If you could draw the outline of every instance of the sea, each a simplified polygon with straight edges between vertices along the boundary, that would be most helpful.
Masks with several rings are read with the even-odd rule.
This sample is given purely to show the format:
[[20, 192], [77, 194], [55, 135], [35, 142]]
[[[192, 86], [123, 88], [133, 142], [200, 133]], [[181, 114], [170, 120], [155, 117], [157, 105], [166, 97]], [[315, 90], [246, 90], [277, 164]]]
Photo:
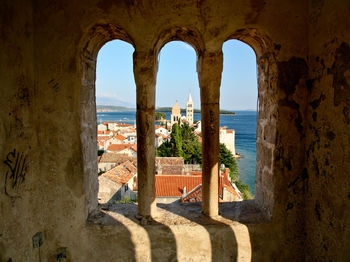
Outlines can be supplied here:
[[[229, 129], [235, 129], [235, 138], [236, 152], [240, 154], [241, 158], [237, 158], [237, 161], [240, 172], [242, 182], [248, 185], [252, 194], [255, 195], [255, 183], [256, 161], [256, 131], [257, 111], [235, 111], [236, 115], [228, 115], [220, 114], [220, 127], [226, 126]], [[129, 111], [125, 112], [97, 112], [97, 122], [99, 123], [107, 121], [116, 121], [131, 124], [135, 124], [136, 120], [136, 111]], [[201, 117], [200, 113], [194, 113], [194, 120], [200, 120]], [[170, 119], [170, 112], [166, 112], [167, 119]]]

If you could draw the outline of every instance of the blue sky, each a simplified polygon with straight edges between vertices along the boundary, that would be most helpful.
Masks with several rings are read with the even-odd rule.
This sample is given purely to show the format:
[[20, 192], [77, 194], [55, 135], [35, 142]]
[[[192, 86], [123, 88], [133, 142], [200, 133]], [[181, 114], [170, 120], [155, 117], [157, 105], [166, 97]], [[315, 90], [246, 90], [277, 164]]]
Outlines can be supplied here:
[[[157, 77], [156, 96], [156, 107], [172, 107], [177, 100], [181, 107], [185, 107], [186, 101], [190, 91], [196, 108], [200, 108], [200, 95], [197, 72], [196, 71], [196, 54], [193, 48], [184, 42], [174, 41], [165, 45], [162, 49], [159, 56], [159, 65]], [[135, 49], [129, 44], [120, 40], [116, 40], [107, 43], [102, 47], [98, 54], [96, 75], [96, 97], [98, 105], [117, 105], [135, 108], [136, 102], [136, 88], [133, 75], [132, 55]], [[247, 45], [237, 40], [231, 40], [224, 43], [223, 47], [224, 59], [224, 63], [221, 86], [220, 109], [239, 110], [256, 109], [257, 99], [257, 86], [256, 59], [254, 51]]]

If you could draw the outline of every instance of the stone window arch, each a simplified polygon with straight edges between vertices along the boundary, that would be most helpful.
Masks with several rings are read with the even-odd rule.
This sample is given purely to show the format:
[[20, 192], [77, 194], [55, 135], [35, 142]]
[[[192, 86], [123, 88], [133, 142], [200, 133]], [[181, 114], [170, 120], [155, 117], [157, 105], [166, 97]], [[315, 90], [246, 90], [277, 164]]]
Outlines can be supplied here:
[[93, 27], [85, 34], [81, 41], [81, 45], [83, 48], [80, 54], [80, 67], [82, 78], [81, 77], [80, 100], [81, 117], [80, 121], [81, 125], [81, 156], [83, 164], [84, 174], [85, 202], [86, 206], [85, 213], [86, 217], [97, 207], [98, 181], [96, 150], [97, 137], [96, 130], [97, 123], [96, 120], [96, 106], [95, 91], [96, 69], [97, 55], [102, 46], [109, 41], [116, 40], [121, 40], [131, 44], [135, 49], [135, 46], [130, 36], [122, 29], [116, 25], [110, 24], [101, 24]]
[[271, 218], [273, 214], [273, 209], [275, 201], [273, 173], [274, 175], [274, 153], [276, 145], [277, 118], [278, 114], [278, 106], [277, 95], [278, 91], [277, 84], [277, 75], [278, 71], [274, 54], [274, 47], [270, 39], [255, 29], [243, 29], [237, 31], [228, 37], [225, 41], [234, 39], [242, 41], [253, 49], [256, 55], [257, 61], [258, 97], [258, 104], [257, 108], [258, 112], [256, 139], [256, 173], [255, 196], [255, 201], [265, 212], [267, 216]]
[[217, 216], [219, 211], [218, 200], [218, 175], [219, 133], [219, 107], [220, 85], [223, 62], [222, 45], [226, 40], [235, 39], [242, 41], [252, 47], [256, 54], [258, 67], [258, 86], [259, 112], [257, 134], [256, 201], [271, 217], [274, 203], [273, 158], [275, 142], [277, 110], [276, 91], [277, 87], [275, 62], [273, 49], [268, 38], [252, 29], [246, 30], [239, 30], [225, 38], [216, 41], [215, 45], [211, 42], [206, 44], [200, 33], [196, 30], [180, 27], [171, 28], [160, 33], [152, 48], [135, 45], [130, 36], [122, 29], [115, 25], [95, 25], [83, 38], [83, 48], [80, 55], [81, 61], [81, 129], [82, 157], [85, 175], [84, 180], [86, 203], [86, 216], [96, 208], [98, 186], [97, 173], [97, 158], [95, 152], [97, 139], [96, 134], [95, 76], [97, 54], [103, 44], [111, 40], [119, 39], [132, 44], [135, 49], [134, 56], [134, 74], [137, 91], [137, 111], [136, 115], [138, 148], [138, 203], [138, 211], [141, 218], [150, 219], [156, 213], [155, 196], [155, 166], [154, 125], [148, 123], [154, 123], [155, 97], [155, 85], [158, 66], [157, 58], [162, 47], [168, 42], [178, 40], [186, 42], [194, 48], [197, 54], [197, 68], [201, 97], [203, 148], [203, 173], [202, 177], [203, 191], [202, 207], [203, 213], [209, 216]]

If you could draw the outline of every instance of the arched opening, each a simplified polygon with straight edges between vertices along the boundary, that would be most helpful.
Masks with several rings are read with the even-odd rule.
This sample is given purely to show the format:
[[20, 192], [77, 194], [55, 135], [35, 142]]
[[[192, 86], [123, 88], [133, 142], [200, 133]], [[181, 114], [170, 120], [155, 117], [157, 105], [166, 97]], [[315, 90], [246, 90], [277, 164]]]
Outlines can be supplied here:
[[[187, 202], [190, 198], [189, 193], [201, 185], [201, 142], [200, 121], [201, 117], [200, 110], [200, 95], [198, 79], [196, 67], [197, 60], [197, 56], [196, 52], [192, 46], [185, 42], [179, 41], [172, 41], [163, 46], [159, 55], [159, 59], [156, 91], [156, 115], [157, 117], [155, 130], [156, 142], [156, 197], [157, 203], [171, 203], [176, 201]], [[166, 184], [168, 187], [164, 190]]]
[[100, 49], [97, 57], [96, 78], [96, 97], [97, 119], [97, 136], [98, 158], [98, 179], [99, 183], [98, 200], [100, 204], [111, 203], [131, 203], [137, 201], [136, 178], [137, 180], [137, 148], [136, 125], [136, 89], [133, 72], [133, 55], [134, 49], [132, 45], [120, 40], [114, 40], [107, 43]]
[[[250, 46], [238, 40], [227, 40], [223, 46], [223, 53], [224, 57], [222, 78], [220, 92], [220, 153], [229, 156], [224, 159], [221, 155], [220, 160], [221, 165], [224, 164], [229, 168], [230, 179], [238, 188], [242, 194], [243, 199], [251, 199], [255, 194], [256, 153], [256, 134], [257, 110], [257, 95], [258, 91], [257, 84], [257, 65], [255, 52]], [[231, 158], [229, 153], [234, 157]]]

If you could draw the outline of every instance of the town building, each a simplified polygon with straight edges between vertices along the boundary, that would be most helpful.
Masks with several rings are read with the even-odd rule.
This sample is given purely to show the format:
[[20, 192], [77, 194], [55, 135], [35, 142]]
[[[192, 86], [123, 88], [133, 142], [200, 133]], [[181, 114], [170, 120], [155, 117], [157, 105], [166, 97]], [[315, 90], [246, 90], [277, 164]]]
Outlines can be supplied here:
[[108, 124], [104, 123], [103, 124], [99, 124], [98, 127], [98, 131], [107, 131], [108, 127]]
[[134, 157], [138, 156], [137, 155], [137, 145], [133, 144], [110, 144], [107, 149], [106, 152], [109, 153], [122, 154]]
[[[156, 198], [157, 202], [162, 203], [172, 203], [176, 201], [187, 202], [202, 202], [202, 172], [194, 172], [197, 174], [190, 174], [182, 175], [168, 174], [156, 175]], [[226, 168], [225, 172], [220, 172], [219, 177], [219, 196], [218, 198], [220, 202], [235, 201], [242, 201], [243, 199], [241, 193], [235, 185], [230, 183], [228, 175], [230, 171]]]
[[223, 143], [231, 152], [234, 157], [236, 156], [235, 143], [235, 130], [233, 129], [227, 129], [227, 127], [220, 127], [220, 136], [219, 134], [220, 143]]
[[135, 157], [124, 154], [107, 153], [103, 153], [101, 157], [99, 158], [98, 163], [98, 172], [104, 172], [108, 171], [114, 167], [123, 163], [123, 162], [130, 161], [136, 166], [137, 166], [137, 158]]
[[120, 201], [126, 199], [132, 200], [136, 200], [137, 196], [137, 192], [133, 190], [136, 184], [137, 170], [136, 166], [129, 160], [128, 160], [100, 175], [99, 178], [99, 191], [98, 195], [99, 203], [112, 203], [115, 201]]

